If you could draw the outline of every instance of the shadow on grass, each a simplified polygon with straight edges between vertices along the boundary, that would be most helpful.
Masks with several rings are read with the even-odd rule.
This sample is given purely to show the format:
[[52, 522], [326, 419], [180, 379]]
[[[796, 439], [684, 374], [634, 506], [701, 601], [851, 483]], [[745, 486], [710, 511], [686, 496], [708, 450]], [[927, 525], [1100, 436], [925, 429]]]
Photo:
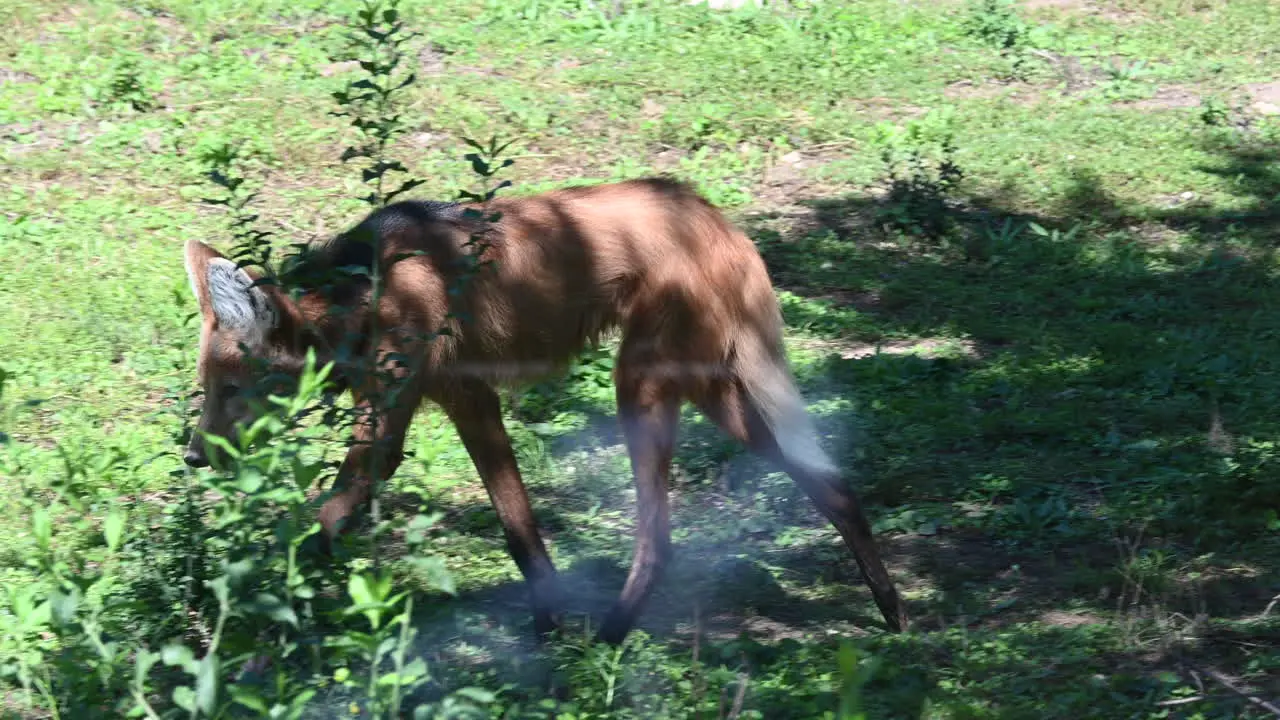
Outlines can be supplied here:
[[[857, 411], [818, 412], [831, 437], [865, 439], [841, 455], [862, 476], [861, 491], [882, 527], [886, 560], [903, 587], [918, 594], [910, 603], [920, 631], [907, 651], [885, 639], [881, 649], [933, 663], [952, 629], [997, 633], [1023, 663], [1051, 657], [1074, 668], [1057, 676], [1072, 704], [1087, 712], [1100, 696], [1077, 687], [1095, 674], [1134, 664], [1139, 649], [1111, 647], [1119, 622], [1141, 607], [1238, 623], [1229, 632], [1249, 637], [1249, 622], [1278, 588], [1276, 548], [1266, 544], [1280, 506], [1279, 458], [1272, 440], [1280, 429], [1280, 287], [1274, 282], [1275, 247], [1280, 238], [1280, 177], [1275, 154], [1250, 150], [1225, 154], [1217, 170], [1238, 180], [1243, 209], [1124, 207], [1084, 173], [1053, 215], [1022, 215], [998, 198], [966, 198], [952, 206], [947, 238], [930, 244], [884, 232], [875, 201], [861, 196], [813, 201], [809, 228], [792, 233], [761, 229], [770, 217], [747, 221], [777, 284], [799, 299], [783, 304], [789, 324], [828, 342], [828, 351], [796, 368], [809, 398], [840, 400]], [[639, 626], [659, 638], [688, 646], [697, 609], [699, 630], [723, 643], [739, 633], [770, 644], [880, 626], [852, 561], [798, 491], [749, 460], [740, 487], [715, 481], [738, 458], [706, 424], [685, 424], [679, 453], [676, 523], [694, 526]], [[597, 505], [631, 514], [623, 483], [575, 484], [532, 474], [531, 492], [542, 523], [560, 546], [570, 614], [599, 618], [623, 584], [631, 539], [628, 523], [592, 529], [586, 511]], [[532, 652], [524, 584], [510, 581], [473, 590], [422, 615], [425, 647], [467, 647], [476, 666], [511, 674]], [[513, 424], [543, 422], [565, 413], [586, 417], [587, 430], [548, 443], [558, 457], [587, 441], [598, 446], [620, 444], [611, 402], [600, 387], [604, 366], [534, 391]], [[958, 355], [845, 352], [844, 347], [894, 337], [963, 340], [972, 351]], [[467, 520], [465, 532], [501, 541], [497, 519], [485, 504], [440, 508]], [[786, 547], [779, 539], [795, 526], [809, 531], [809, 539]], [[1120, 692], [1151, 692], [1148, 677]], [[1013, 681], [991, 688], [997, 694], [1020, 692]], [[995, 661], [977, 674], [1015, 671]], [[1147, 670], [1172, 662], [1147, 655]], [[1218, 659], [1233, 653], [1207, 642]], [[1065, 642], [1068, 660], [1053, 654]]]

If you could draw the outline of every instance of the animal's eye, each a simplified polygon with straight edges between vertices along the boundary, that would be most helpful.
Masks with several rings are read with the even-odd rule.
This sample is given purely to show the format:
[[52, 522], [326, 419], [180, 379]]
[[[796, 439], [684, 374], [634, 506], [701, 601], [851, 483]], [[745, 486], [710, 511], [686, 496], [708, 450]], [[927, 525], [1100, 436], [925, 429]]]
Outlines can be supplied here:
[[240, 387], [237, 385], [228, 383], [221, 386], [220, 391], [221, 399], [225, 401], [234, 398], [240, 391]]

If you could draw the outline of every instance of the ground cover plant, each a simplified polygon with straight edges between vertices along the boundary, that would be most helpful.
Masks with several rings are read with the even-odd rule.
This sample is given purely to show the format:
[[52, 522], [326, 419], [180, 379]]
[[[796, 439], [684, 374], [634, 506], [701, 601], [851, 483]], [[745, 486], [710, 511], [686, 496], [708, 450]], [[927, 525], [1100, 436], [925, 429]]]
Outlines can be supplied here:
[[[272, 717], [1269, 718], [1280, 696], [1279, 312], [1275, 248], [1280, 236], [1280, 7], [1265, 0], [779, 2], [733, 10], [642, 0], [409, 0], [381, 3], [261, 0], [13, 0], [0, 7], [0, 143], [5, 181], [0, 193], [0, 560], [0, 666], [11, 717]], [[425, 408], [409, 439], [410, 456], [381, 494], [376, 517], [336, 564], [316, 563], [308, 551], [315, 489], [342, 456], [349, 403], [324, 400], [322, 365], [277, 403], [228, 471], [186, 470], [181, 458], [193, 421], [198, 313], [181, 261], [190, 237], [269, 265], [300, 244], [340, 231], [407, 181], [405, 197], [455, 199], [461, 191], [518, 193], [657, 173], [688, 180], [750, 233], [766, 259], [788, 322], [790, 357], [831, 449], [858, 484], [915, 624], [908, 634], [888, 635], [839, 538], [792, 483], [687, 411], [673, 477], [676, 558], [636, 632], [618, 649], [584, 641], [624, 580], [632, 541], [630, 470], [613, 417], [612, 345], [585, 354], [566, 377], [509, 394], [507, 424], [553, 556], [571, 590], [567, 633], [544, 648], [534, 647], [523, 585], [470, 461], [442, 413]], [[394, 90], [388, 103], [359, 100], [371, 85]]]

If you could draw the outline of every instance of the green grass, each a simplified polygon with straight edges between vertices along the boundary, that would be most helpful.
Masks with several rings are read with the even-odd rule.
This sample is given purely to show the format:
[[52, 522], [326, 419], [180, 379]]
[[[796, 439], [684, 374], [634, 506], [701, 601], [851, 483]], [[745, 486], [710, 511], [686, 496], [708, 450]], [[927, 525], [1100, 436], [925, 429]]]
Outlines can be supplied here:
[[[918, 629], [890, 638], [837, 537], [790, 482], [687, 413], [673, 488], [678, 556], [641, 625], [648, 636], [627, 655], [613, 717], [691, 717], [695, 698], [733, 699], [740, 672], [749, 678], [741, 718], [821, 717], [837, 708], [837, 637], [847, 636], [880, 667], [862, 692], [871, 717], [1038, 718], [1262, 717], [1261, 711], [1212, 681], [1198, 689], [1187, 668], [1216, 668], [1264, 697], [1280, 697], [1280, 612], [1262, 613], [1280, 590], [1280, 268], [1280, 118], [1250, 106], [1240, 88], [1272, 80], [1280, 39], [1280, 6], [1266, 0], [1121, 0], [980, 15], [988, 27], [1025, 27], [1007, 53], [968, 32], [977, 5], [890, 1], [795, 3], [770, 11], [714, 12], [673, 1], [415, 0], [403, 12], [423, 35], [409, 111], [416, 126], [393, 151], [426, 183], [415, 196], [448, 198], [470, 183], [461, 136], [517, 136], [514, 193], [670, 171], [694, 182], [757, 240], [782, 297], [794, 366], [833, 451], [855, 469]], [[12, 440], [0, 455], [0, 562], [6, 582], [25, 583], [34, 542], [18, 501], [23, 488], [69, 487], [99, 511], [120, 497], [134, 503], [131, 523], [145, 529], [171, 494], [183, 427], [179, 398], [194, 387], [196, 328], [180, 250], [189, 237], [220, 243], [225, 219], [197, 201], [212, 191], [198, 173], [202, 149], [243, 139], [265, 184], [258, 210], [283, 243], [307, 241], [344, 228], [360, 214], [358, 173], [337, 161], [346, 139], [343, 120], [327, 115], [344, 69], [329, 62], [355, 2], [11, 0], [0, 13], [0, 164], [0, 363], [6, 379], [0, 425]], [[390, 502], [445, 512], [437, 547], [457, 577], [459, 596], [423, 609], [424, 651], [447, 686], [489, 674], [525, 717], [553, 717], [528, 669], [530, 624], [518, 575], [466, 453], [439, 412], [420, 416]], [[589, 354], [569, 377], [511, 395], [508, 423], [537, 508], [579, 613], [607, 608], [629, 563], [632, 498], [628, 466], [614, 425], [609, 353]], [[934, 158], [949, 137], [961, 180], [942, 192], [931, 164], [895, 194], [884, 159], [886, 124], [920, 129], [890, 156], [901, 179], [912, 147]], [[88, 531], [65, 518], [56, 540], [76, 547]], [[87, 470], [70, 479], [59, 447]], [[585, 707], [604, 702], [580, 688]]]

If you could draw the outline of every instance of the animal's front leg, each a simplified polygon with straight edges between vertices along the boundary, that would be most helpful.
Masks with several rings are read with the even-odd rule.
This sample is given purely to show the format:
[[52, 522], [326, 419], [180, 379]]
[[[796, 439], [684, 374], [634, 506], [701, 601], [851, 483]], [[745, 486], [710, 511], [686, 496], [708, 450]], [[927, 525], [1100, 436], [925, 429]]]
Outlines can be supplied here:
[[479, 382], [461, 381], [435, 397], [452, 420], [483, 482], [504, 531], [509, 551], [530, 588], [534, 613], [535, 632], [540, 641], [560, 626], [561, 595], [557, 574], [543, 541], [503, 422], [499, 398], [491, 388]]
[[412, 418], [416, 403], [407, 403], [402, 401], [391, 408], [383, 410], [376, 409], [368, 402], [357, 397], [356, 408], [360, 418], [354, 426], [354, 443], [340, 467], [334, 486], [335, 493], [320, 508], [318, 519], [322, 527], [323, 545], [329, 552], [331, 543], [352, 524], [357, 514], [363, 511], [371, 499], [375, 483], [388, 478], [396, 471], [403, 459], [403, 448], [406, 432]]

